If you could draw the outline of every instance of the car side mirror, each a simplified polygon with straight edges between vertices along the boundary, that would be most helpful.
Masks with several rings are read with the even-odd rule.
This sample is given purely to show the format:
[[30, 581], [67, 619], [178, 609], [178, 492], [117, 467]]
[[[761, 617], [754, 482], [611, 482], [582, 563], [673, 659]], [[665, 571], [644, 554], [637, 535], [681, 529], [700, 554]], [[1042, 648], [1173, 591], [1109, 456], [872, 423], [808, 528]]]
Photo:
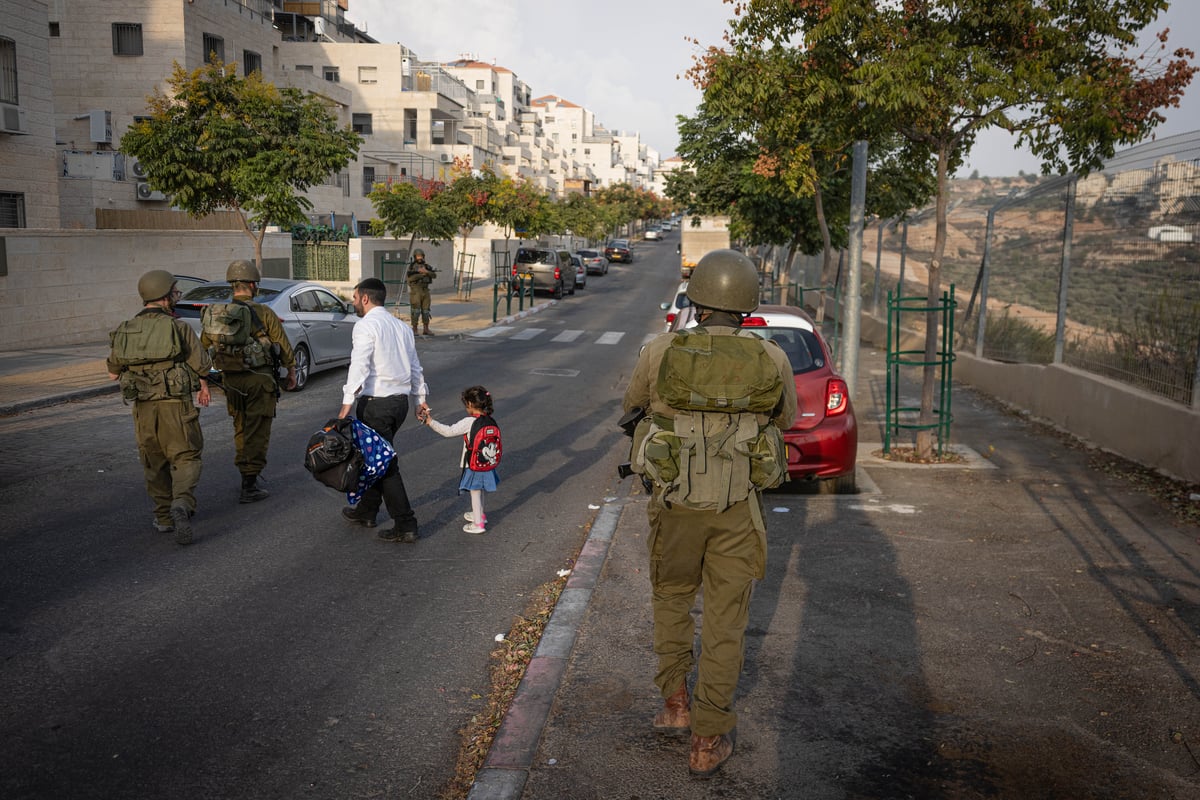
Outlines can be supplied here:
[[676, 252], [677, 254], [681, 254], [681, 243], [679, 243], [676, 248]]
[[669, 309], [671, 305], [672, 304], [665, 302], [664, 302], [660, 304], [660, 309], [664, 311], [670, 310]]

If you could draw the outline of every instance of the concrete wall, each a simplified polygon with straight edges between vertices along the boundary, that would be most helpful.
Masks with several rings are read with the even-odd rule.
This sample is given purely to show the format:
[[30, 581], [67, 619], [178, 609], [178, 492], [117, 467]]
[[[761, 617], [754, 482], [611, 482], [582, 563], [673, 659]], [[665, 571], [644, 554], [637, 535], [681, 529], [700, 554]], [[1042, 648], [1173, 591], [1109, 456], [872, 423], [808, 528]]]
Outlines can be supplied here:
[[[229, 262], [238, 258], [252, 258], [253, 247], [245, 233], [226, 231], [82, 231], [12, 229], [0, 231], [7, 257], [8, 274], [0, 277], [0, 350], [28, 349], [46, 345], [104, 342], [110, 330], [142, 306], [136, 291], [137, 279], [148, 270], [158, 269], [210, 279], [222, 278]], [[290, 234], [269, 234], [264, 243], [264, 258], [290, 260]]]
[[[975, 357], [973, 353], [958, 350], [953, 368], [953, 378], [1096, 446], [1185, 481], [1200, 483], [1200, 412], [1130, 386], [1068, 366], [1003, 363]], [[861, 318], [861, 338], [881, 348], [886, 347], [886, 321], [863, 314]], [[924, 336], [907, 330], [900, 333], [900, 349], [922, 349]]]

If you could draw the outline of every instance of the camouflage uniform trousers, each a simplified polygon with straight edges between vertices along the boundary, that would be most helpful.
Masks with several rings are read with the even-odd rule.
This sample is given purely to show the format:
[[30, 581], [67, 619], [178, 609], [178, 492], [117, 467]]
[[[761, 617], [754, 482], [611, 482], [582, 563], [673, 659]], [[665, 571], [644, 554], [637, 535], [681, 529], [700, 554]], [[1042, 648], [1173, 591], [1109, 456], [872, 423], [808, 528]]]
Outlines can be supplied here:
[[199, 411], [189, 398], [137, 401], [133, 406], [135, 433], [147, 491], [154, 504], [155, 521], [162, 525], [173, 525], [170, 510], [173, 504], [181, 504], [194, 513], [196, 506], [194, 491], [200, 479], [203, 438], [199, 420]]
[[743, 664], [745, 639], [753, 582], [764, 577], [767, 547], [765, 534], [755, 528], [749, 504], [762, 502], [756, 494], [720, 512], [693, 510], [675, 504], [668, 508], [654, 494], [648, 504], [650, 569], [655, 652], [659, 659], [655, 682], [665, 699], [686, 682], [694, 666], [695, 623], [691, 613], [698, 592], [703, 585], [703, 600], [700, 653], [690, 709], [692, 734], [710, 736], [731, 732], [738, 720], [732, 706]]
[[417, 281], [409, 284], [411, 323], [415, 330], [421, 321], [428, 327], [431, 317], [431, 297], [429, 284]]
[[275, 377], [268, 372], [243, 371], [223, 373], [228, 414], [233, 418], [235, 451], [235, 465], [242, 476], [257, 476], [265, 469], [273, 419], [275, 418], [277, 402]]

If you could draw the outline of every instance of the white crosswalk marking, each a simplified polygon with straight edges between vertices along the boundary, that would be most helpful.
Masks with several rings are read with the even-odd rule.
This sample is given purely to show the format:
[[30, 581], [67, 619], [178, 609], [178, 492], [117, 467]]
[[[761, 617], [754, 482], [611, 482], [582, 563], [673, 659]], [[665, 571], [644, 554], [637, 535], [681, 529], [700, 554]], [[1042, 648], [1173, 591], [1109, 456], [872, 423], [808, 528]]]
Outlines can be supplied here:
[[585, 331], [581, 330], [566, 330], [554, 337], [553, 337], [552, 341], [557, 342], [572, 342], [579, 338]]
[[513, 334], [510, 338], [516, 340], [530, 340], [540, 335], [546, 331], [546, 329], [534, 328], [527, 328]]
[[497, 326], [472, 333], [470, 336], [482, 338], [489, 338], [497, 336], [511, 329], [505, 326]]
[[598, 344], [608, 345], [617, 344], [624, 336], [626, 332], [613, 331], [609, 331], [600, 336], [595, 343]]

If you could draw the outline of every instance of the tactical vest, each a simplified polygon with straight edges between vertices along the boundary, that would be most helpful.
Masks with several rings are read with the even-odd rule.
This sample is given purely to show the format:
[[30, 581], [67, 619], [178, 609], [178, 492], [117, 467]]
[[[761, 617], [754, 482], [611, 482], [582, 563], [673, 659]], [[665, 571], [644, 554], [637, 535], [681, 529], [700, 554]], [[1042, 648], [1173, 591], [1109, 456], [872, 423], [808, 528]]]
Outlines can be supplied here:
[[[661, 490], [663, 501], [699, 510], [721, 511], [763, 489], [780, 485], [786, 475], [786, 451], [780, 430], [769, 421], [784, 392], [779, 368], [766, 350], [769, 344], [753, 334], [713, 335], [702, 327], [678, 332], [662, 357], [655, 392], [675, 412], [673, 417], [653, 413], [641, 421], [635, 429], [631, 462], [633, 471], [651, 478]], [[756, 502], [751, 506], [756, 525], [765, 530]]]
[[148, 401], [187, 397], [200, 386], [198, 379], [184, 362], [187, 356], [183, 343], [183, 337], [174, 319], [163, 313], [142, 313], [120, 324], [110, 335], [113, 361], [125, 367], [120, 374], [120, 386], [124, 400]]

